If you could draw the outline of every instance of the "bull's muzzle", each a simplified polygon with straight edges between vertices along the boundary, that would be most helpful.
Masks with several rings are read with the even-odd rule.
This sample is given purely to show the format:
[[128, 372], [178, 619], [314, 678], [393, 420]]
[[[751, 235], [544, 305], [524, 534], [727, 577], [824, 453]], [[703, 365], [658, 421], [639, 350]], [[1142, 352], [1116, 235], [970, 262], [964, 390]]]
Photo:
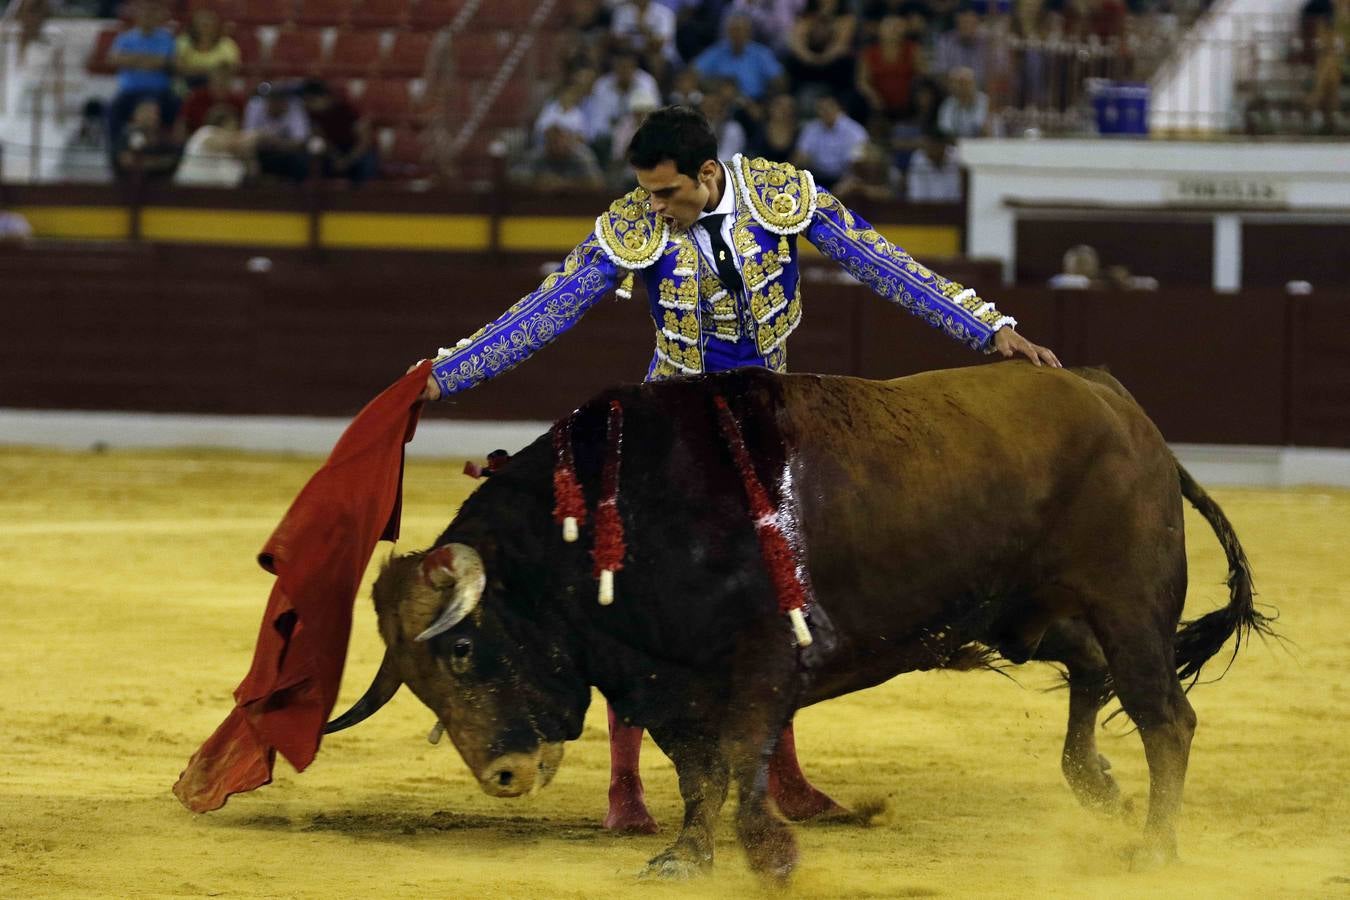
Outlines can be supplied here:
[[556, 773], [562, 758], [564, 745], [560, 743], [541, 744], [533, 753], [508, 753], [493, 759], [485, 768], [479, 778], [480, 785], [484, 792], [494, 797], [518, 797], [534, 793], [547, 785]]

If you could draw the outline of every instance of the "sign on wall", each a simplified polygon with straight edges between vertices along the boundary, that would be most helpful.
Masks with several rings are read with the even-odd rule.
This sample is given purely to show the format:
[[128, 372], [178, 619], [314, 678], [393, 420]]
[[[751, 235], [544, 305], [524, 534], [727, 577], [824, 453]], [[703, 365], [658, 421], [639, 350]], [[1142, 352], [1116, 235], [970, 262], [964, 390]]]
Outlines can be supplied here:
[[1195, 176], [1186, 176], [1164, 184], [1164, 202], [1187, 205], [1210, 205], [1236, 207], [1280, 207], [1288, 205], [1288, 186], [1284, 182], [1258, 178]]

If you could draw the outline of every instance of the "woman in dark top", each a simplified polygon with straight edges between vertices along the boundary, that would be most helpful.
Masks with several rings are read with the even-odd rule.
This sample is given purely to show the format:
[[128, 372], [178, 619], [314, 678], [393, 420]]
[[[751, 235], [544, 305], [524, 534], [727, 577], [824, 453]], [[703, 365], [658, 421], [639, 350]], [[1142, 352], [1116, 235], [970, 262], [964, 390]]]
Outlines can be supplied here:
[[751, 157], [761, 156], [774, 162], [786, 162], [791, 161], [800, 130], [796, 101], [791, 94], [781, 93], [771, 98], [766, 104], [767, 112], [765, 119], [751, 134], [747, 147], [747, 155]]

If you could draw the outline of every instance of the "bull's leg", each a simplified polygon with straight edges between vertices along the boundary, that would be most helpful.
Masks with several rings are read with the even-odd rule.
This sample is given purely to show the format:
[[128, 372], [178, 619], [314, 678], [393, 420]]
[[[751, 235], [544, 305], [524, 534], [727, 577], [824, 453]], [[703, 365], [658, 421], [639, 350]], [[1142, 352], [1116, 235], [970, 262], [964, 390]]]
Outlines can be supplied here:
[[1175, 672], [1173, 636], [1133, 610], [1134, 615], [1112, 616], [1099, 611], [1092, 616], [1092, 626], [1105, 651], [1114, 685], [1123, 708], [1139, 728], [1150, 772], [1150, 799], [1143, 844], [1132, 851], [1131, 866], [1136, 869], [1152, 868], [1176, 859], [1176, 823], [1181, 803], [1190, 745], [1197, 720]]
[[823, 820], [850, 816], [849, 811], [808, 782], [800, 767], [796, 752], [793, 725], [789, 724], [782, 731], [768, 766], [768, 793], [781, 813], [791, 822], [819, 818]]
[[639, 758], [643, 735], [643, 728], [625, 725], [618, 721], [612, 707], [608, 707], [608, 714], [610, 742], [611, 774], [608, 796], [608, 811], [603, 823], [604, 828], [620, 833], [650, 834], [660, 830], [658, 825], [647, 809], [639, 768]]
[[1034, 658], [1061, 662], [1068, 670], [1069, 698], [1068, 724], [1061, 760], [1064, 776], [1080, 803], [1087, 808], [1113, 813], [1121, 811], [1122, 807], [1119, 788], [1109, 772], [1110, 762], [1098, 752], [1096, 738], [1097, 716], [1105, 702], [1108, 671], [1106, 659], [1099, 644], [1084, 621], [1080, 619], [1064, 619], [1054, 623], [1046, 632]]
[[654, 739], [675, 765], [685, 812], [681, 831], [671, 846], [649, 861], [643, 873], [646, 877], [684, 879], [701, 874], [712, 867], [714, 855], [714, 836], [718, 815], [726, 797], [728, 784], [727, 766], [719, 751], [716, 736], [708, 731], [706, 723], [683, 722], [654, 727], [652, 733]]

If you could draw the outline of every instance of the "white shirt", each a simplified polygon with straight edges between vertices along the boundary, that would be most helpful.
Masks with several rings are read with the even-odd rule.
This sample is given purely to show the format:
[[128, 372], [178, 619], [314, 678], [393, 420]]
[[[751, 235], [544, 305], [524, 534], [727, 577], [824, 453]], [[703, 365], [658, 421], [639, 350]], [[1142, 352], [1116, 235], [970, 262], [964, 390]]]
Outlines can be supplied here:
[[632, 49], [640, 52], [646, 50], [646, 42], [640, 30], [644, 27], [661, 41], [663, 55], [673, 61], [678, 58], [675, 50], [676, 14], [671, 9], [656, 2], [651, 2], [640, 17], [635, 3], [627, 3], [614, 10], [611, 25], [612, 34]]
[[617, 120], [629, 111], [628, 107], [629, 99], [635, 92], [660, 98], [661, 94], [655, 78], [644, 70], [639, 69], [635, 71], [632, 83], [627, 90], [620, 87], [614, 74], [610, 73], [598, 78], [583, 105], [588, 121], [589, 132], [593, 136], [609, 133]]
[[725, 163], [719, 163], [723, 167], [725, 186], [723, 193], [716, 207], [712, 210], [701, 212], [694, 226], [689, 229], [689, 233], [700, 253], [710, 264], [714, 273], [718, 271], [711, 240], [706, 228], [697, 224], [710, 215], [724, 215], [720, 229], [722, 238], [730, 251], [733, 263], [738, 273], [742, 271], [742, 261], [732, 240], [732, 232], [736, 210], [735, 183]]
[[908, 200], [914, 203], [937, 202], [955, 202], [961, 199], [961, 175], [955, 152], [947, 152], [940, 168], [921, 150], [910, 155], [906, 179]]
[[248, 168], [243, 161], [227, 153], [210, 149], [205, 146], [222, 133], [220, 127], [207, 125], [200, 128], [192, 134], [185, 146], [180, 164], [173, 177], [174, 184], [197, 186], [236, 187], [243, 181]]

